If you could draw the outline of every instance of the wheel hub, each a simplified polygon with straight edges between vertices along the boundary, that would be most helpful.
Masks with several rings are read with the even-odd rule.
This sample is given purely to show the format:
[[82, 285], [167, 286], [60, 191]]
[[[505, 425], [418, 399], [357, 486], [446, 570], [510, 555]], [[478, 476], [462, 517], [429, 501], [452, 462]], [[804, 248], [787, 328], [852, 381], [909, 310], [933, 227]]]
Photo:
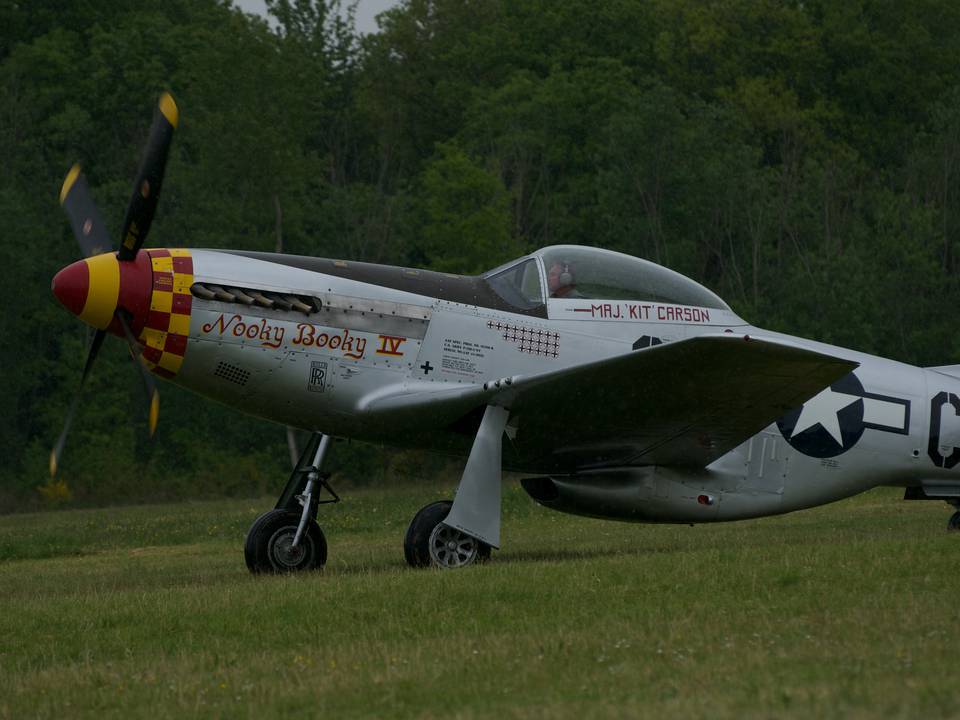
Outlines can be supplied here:
[[472, 564], [477, 558], [479, 551], [479, 541], [472, 537], [441, 523], [435, 526], [430, 535], [429, 542], [429, 552], [432, 562], [437, 566], [443, 568], [458, 568]]
[[295, 569], [303, 563], [307, 556], [307, 538], [303, 538], [297, 547], [292, 547], [296, 532], [295, 528], [286, 527], [278, 530], [269, 540], [270, 555], [277, 567], [281, 569]]

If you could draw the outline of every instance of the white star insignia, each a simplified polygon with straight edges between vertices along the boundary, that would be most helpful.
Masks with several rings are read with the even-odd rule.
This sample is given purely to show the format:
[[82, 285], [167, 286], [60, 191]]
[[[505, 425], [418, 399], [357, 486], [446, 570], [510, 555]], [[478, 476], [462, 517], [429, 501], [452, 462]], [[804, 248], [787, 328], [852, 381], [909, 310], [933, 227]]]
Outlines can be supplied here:
[[835, 392], [831, 388], [827, 388], [803, 405], [801, 412], [791, 435], [791, 439], [808, 429], [818, 424], [833, 437], [839, 446], [843, 446], [841, 430], [839, 425], [838, 412], [862, 398], [858, 396]]

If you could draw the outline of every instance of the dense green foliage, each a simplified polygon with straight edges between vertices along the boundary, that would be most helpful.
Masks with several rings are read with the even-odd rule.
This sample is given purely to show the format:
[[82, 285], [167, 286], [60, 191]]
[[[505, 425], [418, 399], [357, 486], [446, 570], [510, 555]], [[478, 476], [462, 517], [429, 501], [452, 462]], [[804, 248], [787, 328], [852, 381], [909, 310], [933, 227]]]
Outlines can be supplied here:
[[[23, 500], [45, 479], [46, 458], [79, 377], [87, 335], [47, 291], [51, 275], [78, 255], [56, 197], [65, 169], [80, 159], [110, 228], [119, 226], [156, 96], [170, 88], [183, 114], [150, 244], [272, 250], [282, 234], [284, 251], [476, 272], [540, 245], [563, 242], [598, 245], [653, 259], [706, 283], [754, 323], [924, 365], [956, 362], [960, 348], [949, 319], [960, 296], [960, 5], [940, 0], [759, 0], [408, 0], [381, 16], [380, 32], [360, 38], [337, 2], [273, 0], [271, 24], [213, 0], [170, 0], [163, 2], [0, 1], [0, 243], [6, 292], [0, 360], [4, 369], [0, 437], [7, 459], [0, 471], [0, 503]], [[120, 342], [108, 342], [64, 458], [64, 478], [78, 500], [264, 490], [276, 486], [288, 462], [283, 429], [238, 415], [164, 385], [160, 437], [147, 444], [139, 386]], [[399, 475], [412, 458], [344, 448], [337, 457], [353, 479]]]

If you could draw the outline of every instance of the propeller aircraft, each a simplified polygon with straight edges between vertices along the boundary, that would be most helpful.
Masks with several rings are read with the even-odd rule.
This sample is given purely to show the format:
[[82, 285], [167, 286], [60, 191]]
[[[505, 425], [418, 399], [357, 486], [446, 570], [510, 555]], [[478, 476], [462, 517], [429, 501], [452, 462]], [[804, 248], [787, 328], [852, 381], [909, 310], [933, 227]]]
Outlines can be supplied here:
[[[316, 521], [320, 504], [339, 500], [322, 468], [332, 436], [435, 451], [466, 457], [455, 499], [428, 504], [413, 517], [403, 541], [410, 566], [464, 567], [500, 548], [501, 469], [523, 473], [522, 487], [537, 503], [558, 511], [623, 521], [694, 524], [774, 515], [825, 504], [883, 485], [904, 487], [906, 499], [938, 499], [960, 507], [960, 365], [923, 368], [754, 327], [711, 291], [676, 272], [635, 257], [587, 246], [551, 246], [474, 277], [356, 262], [261, 252], [143, 247], [158, 201], [169, 144], [178, 121], [177, 105], [162, 95], [115, 253], [79, 167], [69, 172], [59, 196], [85, 257], [58, 272], [51, 287], [57, 299], [95, 331], [81, 380], [85, 380], [107, 333], [123, 338], [137, 360], [150, 404], [150, 433], [158, 420], [154, 375], [251, 414], [314, 433], [275, 506], [255, 520], [245, 539], [245, 561], [252, 572], [286, 572], [322, 568], [327, 556], [326, 538]], [[55, 473], [76, 408], [75, 400], [50, 458]], [[947, 526], [960, 530], [960, 509]]]

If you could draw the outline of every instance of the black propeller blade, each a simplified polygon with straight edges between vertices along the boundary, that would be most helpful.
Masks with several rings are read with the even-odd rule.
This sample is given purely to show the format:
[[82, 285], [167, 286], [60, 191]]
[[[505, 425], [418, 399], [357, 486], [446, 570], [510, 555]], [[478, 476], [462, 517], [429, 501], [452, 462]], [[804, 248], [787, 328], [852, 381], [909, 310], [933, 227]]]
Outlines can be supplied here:
[[159, 409], [159, 397], [154, 380], [140, 358], [141, 348], [130, 328], [126, 311], [120, 309], [116, 315], [122, 327], [130, 349], [132, 359], [140, 371], [147, 397], [149, 407], [148, 417], [150, 436], [154, 435], [158, 421]]
[[[173, 132], [178, 122], [178, 109], [171, 95], [165, 92], [160, 98], [122, 229], [122, 242], [116, 258], [121, 261], [130, 261], [135, 258], [147, 235], [156, 210]], [[60, 193], [60, 202], [67, 214], [84, 256], [89, 257], [112, 249], [109, 238], [79, 165], [74, 165], [66, 177]], [[149, 404], [149, 427], [151, 438], [156, 430], [159, 412], [159, 397], [154, 380], [139, 357], [141, 349], [130, 327], [130, 317], [125, 309], [119, 307], [115, 314], [122, 328], [134, 360], [140, 371]], [[49, 463], [52, 478], [56, 473], [69, 431], [77, 410], [82, 389], [105, 337], [106, 330], [97, 330], [92, 341], [83, 372], [80, 387], [71, 404], [64, 427], [51, 453]]]
[[78, 163], [72, 167], [65, 179], [60, 194], [60, 203], [68, 216], [73, 232], [79, 243], [84, 257], [90, 257], [112, 250], [112, 245], [103, 222], [90, 193], [88, 185]]
[[142, 245], [151, 225], [159, 197], [170, 143], [178, 121], [178, 109], [170, 93], [164, 93], [160, 99], [144, 154], [123, 225], [121, 235], [122, 241], [118, 256], [119, 261], [128, 261], [133, 259]]
[[50, 477], [55, 476], [68, 433], [74, 418], [79, 402], [83, 387], [102, 344], [106, 334], [105, 330], [97, 330], [90, 345], [80, 384], [69, 409], [64, 427], [51, 453], [49, 460]]

